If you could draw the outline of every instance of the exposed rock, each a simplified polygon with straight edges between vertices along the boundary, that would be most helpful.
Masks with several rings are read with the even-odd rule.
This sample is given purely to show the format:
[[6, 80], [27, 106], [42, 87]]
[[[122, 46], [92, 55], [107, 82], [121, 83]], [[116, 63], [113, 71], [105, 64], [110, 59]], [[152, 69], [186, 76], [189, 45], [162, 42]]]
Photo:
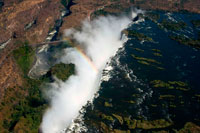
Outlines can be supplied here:
[[[105, 10], [106, 13], [116, 13], [133, 5], [140, 7], [144, 9], [157, 9], [174, 11], [183, 10], [191, 11], [200, 13], [199, 3], [194, 0], [181, 2], [180, 0], [174, 1], [167, 1], [169, 0], [157, 1], [152, 0], [146, 1], [136, 0], [131, 5], [129, 0], [120, 0], [109, 1], [103, 0], [99, 1], [95, 0], [74, 0], [75, 5], [72, 6], [70, 10], [71, 10], [72, 14], [65, 8], [70, 6], [63, 7], [59, 0], [3, 0], [5, 1], [0, 0], [0, 47], [5, 47], [1, 50], [0, 57], [0, 94], [0, 98], [4, 95], [4, 91], [9, 88], [13, 88], [16, 86], [23, 86], [25, 80], [21, 71], [16, 64], [15, 61], [11, 55], [12, 51], [21, 45], [21, 43], [16, 43], [17, 41], [22, 40], [28, 40], [31, 44], [40, 43], [46, 41], [51, 41], [57, 34], [61, 33], [66, 29], [74, 27], [79, 27], [82, 20], [86, 19], [91, 20], [92, 13], [96, 11], [101, 11]], [[101, 122], [100, 124], [104, 132], [109, 132], [109, 128], [105, 123]], [[146, 121], [146, 125], [139, 123], [138, 127], [144, 128], [148, 128], [145, 126], [148, 125], [151, 127], [155, 126]], [[47, 50], [48, 44], [47, 46], [42, 47], [40, 52]], [[19, 128], [24, 122], [16, 124], [15, 128]], [[4, 115], [0, 114], [0, 118], [4, 120]], [[117, 129], [116, 128], [115, 132], [124, 132]], [[24, 118], [20, 118], [20, 122], [24, 120]], [[148, 63], [144, 58], [139, 58], [142, 59]], [[136, 125], [132, 124], [133, 129]], [[181, 88], [180, 84], [178, 89], [182, 89]], [[41, 71], [41, 73], [45, 73], [45, 71]], [[70, 15], [70, 16], [63, 18], [65, 16]], [[62, 29], [58, 30], [59, 26]], [[15, 89], [16, 93], [19, 90]], [[13, 108], [8, 108], [11, 110]], [[38, 61], [42, 62], [41, 60]]]
[[11, 40], [11, 38], [5, 42], [1, 43], [0, 44], [0, 50], [6, 47], [6, 46]]
[[[20, 38], [25, 38], [30, 41], [29, 42], [33, 43], [40, 42], [44, 41], [48, 33], [49, 29], [49, 27], [54, 25], [55, 21], [60, 18], [60, 10], [63, 9], [59, 0], [50, 1], [46, 0], [39, 0], [35, 1], [23, 0], [23, 1], [10, 4], [10, 6], [8, 2], [5, 3], [5, 6], [2, 13], [0, 13], [0, 27], [5, 29], [4, 33], [12, 35], [15, 32], [19, 39]], [[32, 25], [35, 24], [33, 28]], [[36, 22], [36, 18], [37, 20], [37, 25]], [[32, 30], [28, 30], [26, 29], [31, 29]], [[24, 29], [25, 30], [27, 31], [25, 33]], [[11, 5], [15, 4], [15, 6]]]
[[[21, 41], [27, 40], [31, 43], [39, 43], [45, 41], [49, 31], [50, 27], [55, 25], [56, 21], [61, 18], [61, 11], [64, 11], [65, 9], [60, 2], [60, 0], [48, 1], [50, 0], [36, 0], [38, 1], [22, 0], [18, 1], [12, 0], [5, 0], [3, 8], [0, 14], [0, 50], [1, 48], [0, 57], [0, 71], [1, 75], [0, 77], [1, 81], [0, 86], [1, 95], [3, 95], [4, 89], [11, 87], [16, 85], [21, 86], [23, 81], [22, 75], [20, 70], [16, 70], [17, 68], [15, 62], [12, 58], [12, 50], [13, 50], [22, 45]], [[57, 22], [57, 27], [60, 27], [60, 22]], [[5, 75], [5, 73], [9, 73], [9, 75]], [[63, 13], [65, 16], [68, 13]], [[2, 7], [2, 1], [0, 0], [1, 4]], [[13, 67], [7, 67], [11, 65]]]
[[27, 30], [31, 28], [35, 23], [36, 25], [36, 20], [33, 20], [33, 21], [25, 25], [24, 29]]

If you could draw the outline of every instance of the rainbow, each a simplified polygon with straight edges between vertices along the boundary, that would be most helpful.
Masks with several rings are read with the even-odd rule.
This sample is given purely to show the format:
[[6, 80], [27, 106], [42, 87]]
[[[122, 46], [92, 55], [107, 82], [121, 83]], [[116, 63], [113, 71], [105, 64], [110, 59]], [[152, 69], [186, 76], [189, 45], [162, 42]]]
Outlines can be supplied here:
[[68, 44], [72, 46], [74, 48], [76, 49], [74, 50], [78, 50], [77, 51], [80, 55], [82, 57], [87, 61], [85, 62], [88, 62], [92, 69], [97, 73], [98, 73], [98, 70], [96, 66], [92, 61], [86, 54], [83, 50], [84, 49], [80, 48], [77, 44], [77, 46], [72, 44], [74, 43], [71, 41], [72, 40], [66, 37], [63, 39], [63, 40], [67, 42], [68, 42]]

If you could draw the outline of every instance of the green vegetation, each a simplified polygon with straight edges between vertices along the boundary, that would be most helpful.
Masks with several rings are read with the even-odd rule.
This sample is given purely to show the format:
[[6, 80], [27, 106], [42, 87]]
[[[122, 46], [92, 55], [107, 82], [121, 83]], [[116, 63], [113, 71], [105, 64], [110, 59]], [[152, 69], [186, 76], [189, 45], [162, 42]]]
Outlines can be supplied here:
[[148, 12], [146, 13], [147, 17], [147, 18], [151, 19], [153, 21], [158, 21], [160, 19], [160, 15], [158, 13]]
[[137, 62], [144, 65], [149, 65], [151, 64], [145, 61], [138, 60]]
[[157, 52], [162, 52], [158, 49], [150, 49], [153, 51], [159, 53]]
[[162, 54], [158, 53], [153, 53], [154, 56], [157, 56], [162, 57]]
[[112, 132], [117, 133], [131, 133], [131, 131], [130, 130], [124, 131], [125, 130], [114, 129], [114, 131]]
[[102, 119], [105, 119], [109, 121], [114, 121], [113, 117], [108, 115], [102, 114], [101, 115]]
[[26, 76], [27, 73], [28, 75], [29, 67], [30, 69], [32, 62], [33, 64], [34, 58], [34, 52], [32, 48], [28, 46], [28, 42], [24, 42], [24, 45], [17, 49], [13, 51], [13, 55], [17, 63], [20, 67]]
[[135, 48], [133, 49], [139, 52], [143, 52], [145, 51], [139, 48]]
[[[109, 12], [112, 13], [112, 11], [109, 11], [109, 9], [113, 9], [122, 11], [122, 12], [126, 10], [121, 4], [115, 3], [116, 4], [111, 4], [107, 6], [105, 6], [105, 10], [108, 9]], [[117, 1], [121, 1], [119, 0], [111, 0], [117, 2]], [[115, 13], [113, 13], [113, 14], [114, 14]], [[117, 14], [117, 13], [116, 12], [116, 14]]]
[[124, 30], [122, 31], [126, 36], [131, 37], [135, 37], [136, 39], [140, 41], [144, 41], [153, 42], [153, 39], [149, 37], [142, 33], [137, 32], [132, 30]]
[[122, 116], [116, 114], [112, 114], [116, 119], [117, 117], [117, 120], [121, 123], [119, 124], [123, 125], [123, 120]]
[[[151, 131], [152, 132], [164, 132], [171, 129], [171, 127], [173, 131], [180, 132], [185, 132], [194, 131], [199, 132], [200, 128], [196, 125], [191, 122], [187, 122], [184, 127], [185, 128], [179, 129], [181, 128], [176, 129], [173, 121], [160, 118], [160, 119], [149, 120], [145, 120], [141, 118], [135, 119], [137, 118], [133, 118], [128, 115], [118, 114], [116, 111], [114, 114], [110, 115], [106, 115], [96, 110], [92, 111], [94, 114], [99, 117], [94, 117], [90, 124], [100, 129], [101, 129], [102, 132], [123, 133], [135, 132], [135, 129], [141, 129], [145, 132]], [[118, 128], [115, 128], [111, 127], [109, 123], [112, 123], [116, 121], [117, 120], [121, 126], [126, 127], [126, 130], [116, 127]], [[174, 98], [174, 96], [170, 95], [163, 95], [162, 94], [163, 98]], [[170, 103], [169, 106], [171, 108], [176, 108], [176, 105]], [[153, 104], [152, 107], [158, 107], [158, 106]], [[163, 106], [165, 106], [164, 103]]]
[[137, 128], [146, 129], [155, 129], [168, 127], [172, 125], [174, 123], [165, 120], [163, 119], [160, 119], [151, 121], [143, 120], [137, 120]]
[[[4, 97], [1, 102], [1, 114], [4, 116], [1, 118], [3, 121], [3, 123], [0, 123], [0, 130], [2, 131], [9, 132], [16, 131], [20, 129], [23, 132], [38, 132], [42, 117], [44, 110], [47, 106], [46, 102], [42, 97], [41, 91], [39, 89], [39, 82], [28, 79], [27, 83], [24, 87], [24, 88], [19, 87], [7, 89]], [[2, 103], [6, 103], [7, 104], [2, 104]], [[33, 83], [34, 81], [34, 85], [32, 85]]]
[[[8, 88], [5, 92], [4, 97], [1, 99], [0, 104], [0, 131], [5, 133], [10, 132], [30, 132], [37, 133], [42, 119], [42, 116], [44, 112], [48, 105], [47, 101], [43, 98], [41, 90], [41, 85], [46, 82], [50, 82], [50, 78], [48, 74], [38, 79], [32, 79], [27, 76], [28, 72], [33, 62], [35, 52], [28, 44], [28, 42], [24, 42], [21, 47], [13, 51], [12, 55], [13, 55], [16, 62], [23, 73], [23, 86], [16, 86], [12, 88]], [[74, 65], [70, 64], [66, 65], [67, 64], [60, 64], [56, 65], [51, 69], [51, 73], [56, 75], [59, 78], [66, 80], [70, 75], [74, 73]], [[19, 44], [23, 42], [16, 42], [15, 44], [19, 45]], [[62, 71], [63, 73], [60, 72]]]
[[109, 14], [112, 14], [108, 12], [103, 9], [100, 9], [92, 13], [91, 17], [94, 18], [100, 16], [105, 16]]
[[153, 86], [153, 87], [158, 88], [159, 88], [174, 89], [184, 91], [188, 91], [189, 89], [188, 85], [186, 85], [188, 84], [181, 81], [170, 81], [166, 82], [159, 80], [154, 80], [150, 82]]
[[162, 19], [161, 25], [165, 28], [169, 30], [179, 30], [183, 29], [187, 26], [186, 23], [182, 22], [172, 22], [171, 20], [171, 22], [165, 19], [163, 21]]
[[178, 131], [175, 132], [182, 133], [196, 133], [200, 132], [200, 127], [197, 125], [191, 122], [187, 122], [184, 126], [184, 128], [183, 128]]
[[108, 132], [106, 133], [110, 132], [111, 129], [104, 123], [102, 122], [100, 122], [100, 125], [104, 132]]
[[158, 69], [160, 70], [164, 70], [166, 69], [162, 67], [158, 67], [154, 66]]
[[146, 120], [137, 120], [135, 119], [131, 120], [130, 118], [126, 117], [124, 117], [124, 120], [126, 124], [129, 128], [130, 129], [140, 128], [143, 129], [152, 129], [165, 128], [170, 126], [174, 124], [173, 123], [165, 120], [163, 119], [154, 120], [150, 121]]
[[188, 84], [180, 81], [168, 81], [169, 84], [173, 85], [177, 85], [182, 87], [186, 87], [187, 85]]
[[153, 59], [143, 58], [145, 57], [139, 57], [132, 54], [132, 57], [137, 60], [145, 62], [149, 64], [150, 63], [161, 64], [161, 63]]
[[[123, 131], [126, 132], [130, 130], [139, 129], [137, 128], [146, 130], [153, 129], [160, 129], [169, 127], [173, 125], [173, 122], [172, 121], [168, 121], [164, 119], [148, 120], [143, 120], [131, 119], [130, 117], [124, 116], [119, 116], [121, 115], [114, 113], [116, 114], [112, 114], [112, 116], [107, 115], [103, 114], [100, 115], [102, 119], [107, 120], [113, 122], [116, 118], [118, 122], [122, 125], [128, 127], [127, 131]], [[100, 120], [101, 125], [100, 123], [101, 128], [103, 128], [103, 131], [114, 132], [112, 131], [116, 131], [119, 129], [113, 129], [109, 128], [106, 124], [101, 121]], [[93, 122], [98, 122], [94, 120]], [[124, 130], [120, 130], [118, 131], [122, 131]], [[113, 115], [114, 117], [114, 118], [112, 117]], [[97, 125], [98, 127], [98, 124]]]
[[74, 74], [75, 74], [75, 65], [73, 64], [69, 64], [59, 63], [61, 64], [57, 64], [52, 67], [50, 71], [51, 73], [51, 75], [55, 75], [55, 76], [63, 81], [66, 81], [69, 77], [70, 76]]
[[[0, 123], [0, 130], [6, 132], [18, 131], [20, 129], [21, 132], [38, 132], [42, 117], [44, 110], [47, 106], [47, 102], [42, 98], [42, 94], [39, 88], [42, 83], [44, 78], [40, 80], [36, 80], [30, 79], [27, 75], [32, 63], [33, 63], [34, 56], [34, 52], [32, 48], [28, 46], [28, 42], [24, 42], [22, 46], [17, 49], [13, 51], [13, 55], [17, 63], [21, 70], [24, 74], [24, 83], [23, 87], [21, 87], [17, 86], [13, 88], [8, 88], [5, 93], [4, 97], [1, 102], [1, 110], [1, 114], [3, 114], [3, 119], [2, 117], [3, 123]], [[2, 103], [6, 103], [5, 105], [3, 104]]]
[[135, 104], [136, 102], [132, 100], [128, 101], [127, 102], [131, 104]]
[[161, 51], [158, 49], [150, 49], [154, 52], [153, 55], [156, 56], [162, 57]]
[[65, 7], [68, 8], [69, 4], [73, 1], [71, 0], [60, 0], [61, 4]]
[[192, 20], [191, 23], [192, 23], [194, 27], [200, 27], [200, 20]]
[[[153, 59], [146, 58], [142, 57], [139, 57], [133, 54], [131, 56], [135, 59], [136, 59], [138, 63], [144, 65], [151, 66], [159, 70], [165, 70], [163, 67], [157, 66], [160, 65], [163, 63], [157, 61]], [[156, 53], [155, 57], [156, 56], [163, 56], [159, 53]]]
[[[98, 117], [93, 117], [89, 124], [100, 128], [102, 132], [120, 132], [118, 133], [125, 132], [132, 132], [134, 129], [155, 130], [169, 127], [174, 124], [173, 123], [173, 122], [165, 120], [165, 119], [147, 120], [136, 119], [132, 118], [129, 116], [121, 114], [119, 114], [116, 112], [111, 115], [107, 115], [102, 113], [97, 110], [93, 110], [92, 113]], [[126, 127], [126, 130], [118, 129], [111, 127], [108, 125], [106, 124], [116, 122], [116, 119], [118, 123], [124, 127]], [[101, 119], [98, 119], [99, 118]]]
[[200, 98], [200, 94], [196, 94], [195, 96]]
[[107, 102], [105, 102], [104, 105], [106, 107], [112, 107], [112, 104], [111, 104]]
[[153, 104], [151, 104], [151, 107], [157, 107], [157, 105]]
[[126, 117], [124, 117], [125, 124], [127, 125], [129, 129], [135, 129], [136, 128], [137, 120], [133, 119], [135, 120], [131, 120], [130, 118]]
[[192, 46], [196, 48], [200, 49], [200, 38], [196, 39], [198, 40], [190, 38], [186, 38], [185, 36], [179, 36], [181, 35], [177, 36], [169, 36], [171, 39], [176, 41], [181, 44]]
[[173, 95], [161, 95], [160, 94], [159, 99], [166, 99], [164, 98], [170, 99], [168, 98], [173, 99], [176, 97]]

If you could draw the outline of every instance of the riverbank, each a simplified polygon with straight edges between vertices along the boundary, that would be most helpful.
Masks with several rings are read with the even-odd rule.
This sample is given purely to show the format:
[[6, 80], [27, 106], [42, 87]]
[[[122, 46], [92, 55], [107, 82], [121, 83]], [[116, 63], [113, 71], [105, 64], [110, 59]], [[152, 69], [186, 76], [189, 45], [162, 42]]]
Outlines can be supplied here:
[[[19, 48], [23, 47], [25, 41], [29, 42], [28, 45], [34, 48], [31, 54], [35, 54], [35, 50], [36, 46], [32, 44], [38, 44], [42, 42], [48, 41], [52, 41], [52, 39], [61, 39], [65, 29], [74, 28], [78, 28], [84, 19], [90, 20], [96, 17], [96, 16], [117, 13], [121, 12], [131, 7], [131, 6], [149, 10], [164, 10], [175, 11], [184, 10], [199, 13], [200, 8], [198, 3], [193, 0], [189, 2], [183, 3], [178, 1], [174, 3], [173, 1], [169, 4], [167, 0], [159, 3], [152, 2], [140, 2], [136, 0], [133, 2], [125, 0], [118, 0], [108, 1], [104, 0], [100, 1], [96, 0], [73, 0], [73, 3], [70, 3], [70, 6], [63, 5], [60, 0], [48, 1], [50, 0], [40, 0], [34, 1], [26, 0], [18, 1], [8, 0], [3, 2], [0, 0], [0, 44], [1, 48], [0, 53], [0, 87], [1, 85], [0, 94], [0, 98], [2, 107], [0, 114], [2, 122], [0, 124], [0, 129], [5, 129], [5, 131], [10, 131], [17, 130], [21, 127], [25, 128], [27, 123], [29, 123], [29, 127], [33, 127], [30, 121], [29, 116], [23, 116], [22, 118], [17, 116], [13, 124], [12, 122], [10, 127], [7, 123], [11, 122], [15, 114], [12, 109], [14, 105], [15, 106], [20, 107], [21, 103], [28, 100], [20, 97], [24, 96], [29, 99], [28, 95], [31, 91], [27, 88], [35, 88], [40, 98], [41, 98], [41, 91], [38, 85], [37, 87], [36, 83], [24, 76], [24, 68], [19, 65], [19, 62], [24, 63], [22, 57], [16, 59], [12, 52]], [[16, 92], [16, 94], [20, 94], [16, 101], [12, 102]], [[42, 113], [40, 113], [37, 119], [41, 120]], [[70, 8], [70, 12], [66, 12], [66, 7]], [[25, 67], [26, 73], [31, 67]], [[34, 127], [39, 127], [39, 123], [35, 123]], [[13, 104], [5, 105], [5, 101]], [[27, 87], [27, 83], [29, 83], [32, 85]], [[64, 17], [66, 13], [70, 16]], [[174, 6], [178, 6], [178, 8], [173, 8]], [[7, 92], [10, 92], [5, 95], [3, 95]], [[15, 108], [17, 111], [20, 108]], [[40, 82], [40, 80], [38, 84], [42, 83]], [[25, 49], [25, 53], [27, 52]]]

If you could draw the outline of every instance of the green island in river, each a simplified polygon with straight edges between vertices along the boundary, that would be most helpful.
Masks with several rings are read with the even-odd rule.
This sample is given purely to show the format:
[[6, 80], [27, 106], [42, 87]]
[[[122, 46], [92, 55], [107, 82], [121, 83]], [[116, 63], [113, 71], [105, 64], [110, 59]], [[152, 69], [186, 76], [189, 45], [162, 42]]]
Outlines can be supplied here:
[[[179, 77], [186, 75], [190, 78], [193, 64], [185, 63], [187, 60], [199, 62], [199, 58], [197, 54], [192, 56], [192, 52], [200, 50], [200, 18], [192, 18], [186, 21], [182, 20], [176, 21], [171, 20], [165, 16], [172, 14], [178, 14], [177, 18], [186, 15], [188, 18], [193, 15], [199, 16], [200, 11], [195, 6], [191, 9], [189, 1], [183, 1], [174, 2], [170, 3], [176, 7], [170, 8], [165, 3], [170, 1], [162, 1], [155, 4], [154, 1], [137, 0], [123, 1], [118, 0], [100, 1], [85, 0], [81, 1], [65, 0], [40, 0], [36, 1], [20, 0], [16, 1], [10, 0], [0, 0], [0, 70], [1, 74], [0, 107], [0, 133], [39, 133], [43, 115], [50, 104], [43, 92], [46, 86], [58, 80], [62, 82], [66, 82], [70, 76], [76, 74], [75, 64], [65, 64], [61, 62], [52, 65], [45, 74], [37, 78], [30, 78], [29, 73], [36, 60], [36, 55], [39, 46], [31, 45], [43, 42], [49, 42], [48, 38], [57, 40], [62, 39], [62, 33], [65, 29], [72, 28], [80, 29], [80, 23], [86, 18], [93, 20], [100, 16], [112, 15], [117, 16], [121, 11], [126, 13], [130, 10], [130, 6], [139, 7], [145, 10], [145, 15], [138, 16], [156, 27], [160, 34], [170, 39], [165, 42], [181, 44], [174, 50], [172, 46], [168, 49], [164, 46], [166, 43], [157, 43], [157, 38], [154, 37], [154, 30], [149, 35], [148, 31], [127, 28], [122, 31], [130, 40], [128, 41], [134, 41], [133, 46], [128, 46], [126, 50], [129, 65], [124, 65], [127, 70], [125, 72], [120, 69], [115, 76], [117, 86], [104, 84], [103, 89], [98, 92], [100, 96], [94, 100], [94, 105], [89, 105], [85, 106], [86, 112], [83, 117], [85, 125], [97, 132], [114, 133], [148, 132], [157, 133], [177, 133], [200, 132], [200, 119], [196, 111], [200, 106], [193, 107], [194, 104], [200, 103], [200, 91], [193, 89], [197, 86], [195, 81], [191, 77], [190, 81]], [[188, 58], [179, 64], [177, 60], [182, 58], [166, 52], [167, 50], [174, 51], [183, 47], [192, 51]], [[140, 85], [128, 83], [137, 79], [130, 76], [132, 71], [128, 71], [130, 67], [137, 75], [139, 79], [145, 79], [141, 83], [147, 84], [146, 88], [150, 87], [154, 93], [150, 93], [149, 90], [143, 90]], [[155, 78], [158, 74], [171, 77], [170, 73], [179, 73], [171, 79]], [[193, 115], [189, 118], [184, 118], [180, 123], [176, 121], [176, 117], [179, 121], [182, 112]], [[188, 26], [192, 27], [194, 34], [186, 33]], [[161, 110], [160, 114], [162, 113], [168, 116], [162, 117], [156, 114], [159, 109]], [[139, 110], [136, 114], [134, 111], [138, 108], [147, 110]], [[20, 83], [17, 79], [16, 72], [20, 77]], [[177, 61], [177, 66], [170, 65]], [[122, 81], [128, 84], [119, 85]], [[124, 86], [131, 90], [123, 90]], [[166, 59], [172, 56], [174, 60]], [[181, 6], [177, 3], [186, 3]], [[195, 68], [197, 77], [199, 73]], [[141, 113], [146, 113], [149, 115], [145, 116]], [[182, 16], [179, 16], [179, 8]], [[117, 80], [122, 76], [124, 79]], [[55, 36], [50, 36], [55, 32]], [[148, 97], [147, 93], [152, 95]], [[9, 69], [13, 67], [17, 69]], [[187, 70], [183, 72], [180, 70]]]

